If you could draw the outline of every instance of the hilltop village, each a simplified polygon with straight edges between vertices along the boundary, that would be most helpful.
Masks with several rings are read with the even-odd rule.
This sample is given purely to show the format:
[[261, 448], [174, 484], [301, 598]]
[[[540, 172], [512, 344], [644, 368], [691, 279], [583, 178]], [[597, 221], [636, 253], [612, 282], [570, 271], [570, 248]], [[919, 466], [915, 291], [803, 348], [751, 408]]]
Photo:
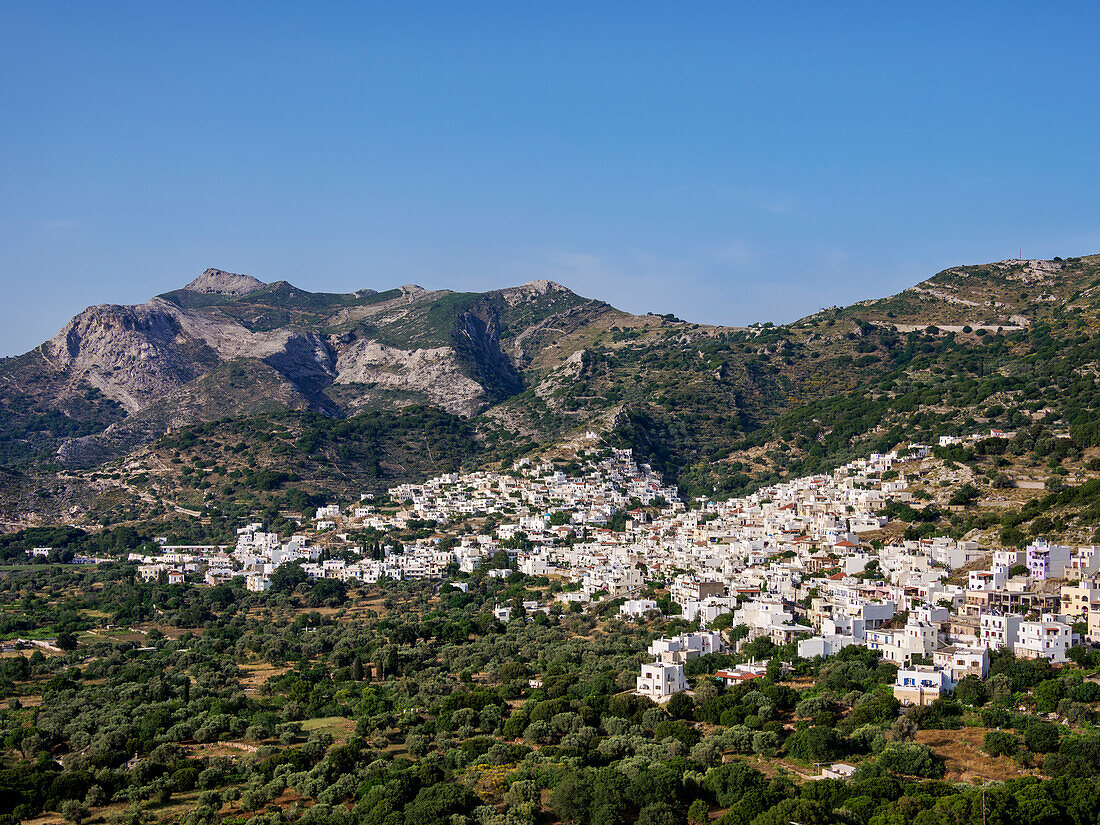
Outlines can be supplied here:
[[[989, 548], [944, 537], [883, 540], [887, 505], [909, 505], [912, 487], [929, 473], [931, 447], [914, 445], [905, 450], [871, 455], [824, 474], [801, 478], [728, 501], [697, 501], [689, 508], [649, 465], [637, 463], [628, 449], [591, 449], [566, 462], [520, 460], [507, 472], [451, 474], [391, 489], [384, 504], [365, 494], [353, 507], [321, 506], [308, 529], [284, 539], [255, 522], [239, 529], [236, 546], [161, 546], [159, 554], [131, 554], [143, 579], [215, 585], [241, 576], [251, 591], [267, 591], [280, 566], [294, 563], [309, 578], [373, 583], [383, 578], [437, 580], [464, 590], [466, 574], [547, 576], [561, 583], [553, 601], [498, 605], [494, 615], [502, 622], [537, 612], [582, 611], [589, 604], [616, 599], [621, 617], [637, 618], [665, 611], [697, 624], [698, 631], [654, 642], [638, 680], [638, 693], [660, 702], [687, 688], [683, 663], [694, 656], [732, 651], [764, 636], [779, 646], [797, 642], [799, 657], [828, 657], [851, 644], [866, 647], [899, 667], [894, 695], [904, 704], [925, 705], [948, 693], [967, 675], [986, 677], [990, 651], [1007, 647], [1018, 657], [1065, 662], [1069, 648], [1082, 638], [1100, 642], [1100, 551], [1095, 547], [1065, 547], [1037, 540], [1023, 550]], [[410, 543], [348, 544], [356, 536], [382, 535], [418, 527], [425, 536]], [[764, 668], [748, 664], [716, 674], [732, 682], [761, 675]], [[475, 517], [485, 528], [480, 532], [468, 528]], [[967, 440], [1004, 436], [999, 431]]]

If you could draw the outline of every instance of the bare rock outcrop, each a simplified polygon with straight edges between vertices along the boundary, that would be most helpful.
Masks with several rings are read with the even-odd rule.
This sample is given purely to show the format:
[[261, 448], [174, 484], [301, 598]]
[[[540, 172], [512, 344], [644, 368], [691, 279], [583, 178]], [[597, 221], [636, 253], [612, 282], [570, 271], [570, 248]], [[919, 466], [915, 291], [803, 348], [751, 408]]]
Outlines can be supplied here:
[[247, 275], [226, 272], [218, 269], [209, 268], [183, 288], [189, 291], [207, 294], [216, 294], [230, 296], [238, 296], [245, 295], [265, 286], [264, 282], [251, 276]]
[[559, 283], [545, 279], [538, 279], [518, 286], [506, 288], [498, 292], [509, 306], [514, 306], [546, 295], [552, 292], [569, 293], [568, 289]]
[[477, 413], [484, 405], [483, 387], [463, 373], [459, 359], [452, 347], [442, 347], [408, 350], [387, 346], [374, 341], [360, 340], [347, 349], [336, 361], [336, 384], [376, 384], [387, 388], [422, 393], [431, 398], [437, 405], [451, 413], [468, 416]]
[[159, 399], [169, 392], [205, 373], [216, 357], [205, 348], [186, 339], [174, 314], [152, 303], [135, 306], [101, 305], [88, 308], [72, 319], [43, 348], [55, 367], [67, 371], [74, 383], [85, 381], [133, 413]]
[[599, 308], [552, 281], [542, 280], [479, 295], [427, 290], [411, 283], [380, 294], [369, 288], [346, 294], [306, 292], [284, 281], [268, 285], [252, 276], [210, 268], [184, 286], [133, 306], [103, 305], [87, 308], [42, 346], [4, 362], [0, 390], [44, 410], [58, 410], [82, 422], [79, 437], [49, 434], [41, 438], [66, 466], [89, 466], [158, 438], [168, 427], [288, 409], [311, 410], [340, 418], [361, 411], [427, 403], [461, 416], [473, 416], [523, 391], [530, 360], [523, 351], [526, 343], [540, 351], [599, 312]]

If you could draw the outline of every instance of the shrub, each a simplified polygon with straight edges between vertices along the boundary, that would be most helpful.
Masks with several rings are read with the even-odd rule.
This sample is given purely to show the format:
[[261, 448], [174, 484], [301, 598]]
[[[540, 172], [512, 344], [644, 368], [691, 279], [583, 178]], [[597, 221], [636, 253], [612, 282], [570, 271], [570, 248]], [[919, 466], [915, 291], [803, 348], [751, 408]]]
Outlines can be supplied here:
[[1024, 741], [1029, 750], [1035, 753], [1048, 753], [1058, 749], [1059, 741], [1059, 726], [1051, 723], [1036, 719], [1029, 719], [1024, 731]]
[[989, 755], [994, 757], [1001, 756], [1011, 756], [1015, 755], [1019, 747], [1019, 740], [1013, 735], [1005, 731], [994, 731], [986, 732], [983, 742], [983, 748]]
[[879, 756], [879, 763], [883, 768], [899, 774], [932, 778], [941, 778], [945, 771], [944, 761], [925, 745], [913, 742], [895, 742], [887, 745]]
[[795, 733], [786, 741], [786, 751], [791, 757], [808, 762], [819, 762], [830, 761], [842, 752], [840, 737], [834, 729], [820, 726], [814, 726]]

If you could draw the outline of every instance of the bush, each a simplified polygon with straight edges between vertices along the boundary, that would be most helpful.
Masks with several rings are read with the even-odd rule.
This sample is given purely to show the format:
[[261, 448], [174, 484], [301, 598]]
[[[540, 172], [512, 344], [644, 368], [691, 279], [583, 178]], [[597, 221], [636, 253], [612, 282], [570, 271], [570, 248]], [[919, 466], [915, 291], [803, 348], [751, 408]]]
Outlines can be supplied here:
[[466, 815], [481, 803], [479, 798], [469, 789], [457, 784], [438, 784], [419, 791], [414, 799], [405, 810], [405, 820], [408, 825], [432, 825], [449, 820], [452, 815]]
[[1029, 719], [1024, 731], [1024, 741], [1029, 750], [1035, 753], [1048, 753], [1057, 750], [1059, 745], [1059, 726], [1051, 723], [1036, 719]]
[[879, 757], [879, 764], [884, 768], [898, 774], [931, 778], [941, 778], [945, 772], [944, 762], [928, 746], [913, 742], [895, 742], [886, 746]]
[[1001, 756], [1014, 756], [1018, 750], [1019, 746], [1019, 740], [1013, 735], [1005, 731], [989, 731], [984, 735], [983, 748], [989, 755], [994, 757]]
[[820, 726], [815, 726], [796, 732], [789, 737], [786, 743], [786, 752], [793, 758], [808, 762], [821, 762], [830, 761], [840, 755], [842, 751], [842, 744], [839, 736], [833, 728]]

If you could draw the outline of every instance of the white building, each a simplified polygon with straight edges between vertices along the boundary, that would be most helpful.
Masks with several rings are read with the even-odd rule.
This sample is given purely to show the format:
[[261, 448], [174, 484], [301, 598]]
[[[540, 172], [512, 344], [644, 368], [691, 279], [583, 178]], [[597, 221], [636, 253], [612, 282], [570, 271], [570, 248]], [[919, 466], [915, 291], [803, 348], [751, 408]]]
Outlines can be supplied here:
[[647, 613], [654, 612], [660, 612], [659, 608], [655, 600], [647, 599], [640, 599], [636, 600], [627, 600], [620, 608], [619, 615], [634, 618], [643, 618]]
[[1054, 614], [1042, 614], [1040, 621], [1027, 621], [1019, 623], [1014, 651], [1017, 656], [1024, 658], [1044, 658], [1056, 662], [1064, 662], [1072, 640], [1072, 631], [1070, 626], [1057, 620]]
[[669, 638], [662, 638], [654, 640], [647, 651], [658, 658], [661, 662], [670, 663], [683, 663], [689, 659], [709, 654], [722, 652], [726, 648], [720, 632], [698, 631]]
[[948, 674], [951, 681], [957, 683], [967, 676], [971, 675], [984, 679], [988, 672], [990, 657], [988, 648], [981, 647], [975, 648], [949, 646], [933, 652], [932, 660], [934, 665]]
[[897, 674], [893, 694], [903, 706], [927, 705], [949, 692], [954, 686], [948, 674], [934, 667], [924, 665], [901, 669]]
[[676, 693], [686, 690], [687, 686], [683, 666], [679, 664], [667, 664], [658, 662], [641, 665], [641, 675], [637, 678], [636, 691], [639, 695], [645, 696], [658, 703], [663, 702]]
[[1014, 649], [1017, 636], [1017, 631], [1021, 621], [1021, 616], [1009, 614], [981, 613], [979, 620], [979, 645], [994, 650], [1003, 648]]

